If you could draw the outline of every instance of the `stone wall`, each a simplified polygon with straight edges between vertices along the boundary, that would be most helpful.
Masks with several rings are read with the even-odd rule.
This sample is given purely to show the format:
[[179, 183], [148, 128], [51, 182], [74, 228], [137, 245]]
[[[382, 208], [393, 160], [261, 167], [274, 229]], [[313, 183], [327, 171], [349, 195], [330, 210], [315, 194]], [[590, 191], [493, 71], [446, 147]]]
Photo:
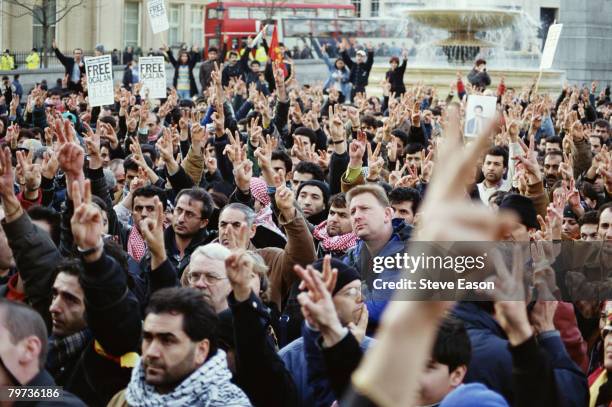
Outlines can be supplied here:
[[561, 0], [560, 11], [560, 23], [564, 24], [555, 60], [555, 68], [566, 71], [569, 82], [588, 83], [597, 79], [602, 85], [610, 82], [612, 78], [612, 0], [587, 0], [583, 1], [569, 0]]

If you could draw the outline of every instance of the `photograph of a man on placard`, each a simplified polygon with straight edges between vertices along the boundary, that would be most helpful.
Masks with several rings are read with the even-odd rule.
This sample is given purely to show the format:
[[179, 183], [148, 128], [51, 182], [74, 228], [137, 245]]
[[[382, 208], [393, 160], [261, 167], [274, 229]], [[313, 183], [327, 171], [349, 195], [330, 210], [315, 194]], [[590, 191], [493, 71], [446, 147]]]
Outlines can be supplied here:
[[469, 95], [466, 111], [465, 132], [465, 136], [476, 136], [485, 130], [490, 121], [495, 115], [497, 99], [496, 97], [489, 96]]

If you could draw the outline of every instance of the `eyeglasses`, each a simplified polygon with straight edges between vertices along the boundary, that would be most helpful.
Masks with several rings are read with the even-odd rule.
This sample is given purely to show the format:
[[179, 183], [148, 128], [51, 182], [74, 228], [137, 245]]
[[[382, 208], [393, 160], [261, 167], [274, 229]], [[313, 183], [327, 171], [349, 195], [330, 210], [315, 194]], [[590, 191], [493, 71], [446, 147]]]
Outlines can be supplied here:
[[187, 276], [188, 282], [191, 284], [195, 284], [203, 278], [206, 284], [214, 285], [223, 280], [228, 279], [225, 277], [220, 277], [216, 275], [211, 274], [202, 272], [189, 272]]
[[178, 217], [182, 215], [183, 215], [185, 220], [201, 219], [201, 216], [199, 216], [195, 213], [190, 211], [186, 211], [183, 209], [179, 207], [175, 207], [174, 210], [174, 214]]

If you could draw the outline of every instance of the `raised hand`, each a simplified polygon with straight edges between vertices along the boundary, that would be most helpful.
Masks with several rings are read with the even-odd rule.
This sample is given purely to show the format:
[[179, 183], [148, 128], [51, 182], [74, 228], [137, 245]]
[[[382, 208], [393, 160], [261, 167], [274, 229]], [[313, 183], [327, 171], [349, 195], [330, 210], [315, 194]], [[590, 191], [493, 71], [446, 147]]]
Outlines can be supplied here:
[[59, 162], [57, 158], [57, 152], [52, 150], [47, 150], [43, 155], [43, 161], [41, 170], [42, 176], [48, 179], [53, 180], [55, 177], [59, 168]]
[[368, 166], [369, 170], [368, 175], [368, 180], [374, 181], [377, 180], [381, 173], [384, 165], [384, 158], [380, 155], [381, 147], [381, 143], [378, 143], [374, 151], [372, 151], [371, 144], [366, 141], [366, 145], [368, 154]]
[[368, 139], [364, 140], [365, 136], [362, 137], [358, 136], [358, 139], [352, 141], [349, 147], [349, 157], [350, 159], [349, 164], [349, 168], [358, 168], [362, 167], [363, 159], [366, 149], [366, 144]]
[[235, 166], [233, 171], [236, 184], [237, 188], [246, 194], [250, 193], [250, 183], [253, 173], [252, 169], [254, 164], [248, 159], [244, 159], [243, 161], [239, 163]]
[[225, 265], [228, 278], [232, 287], [235, 299], [240, 302], [244, 301], [248, 299], [252, 291], [251, 284], [253, 279], [256, 275], [253, 269], [254, 262], [251, 256], [243, 249], [238, 249], [225, 260]]
[[152, 255], [151, 264], [152, 269], [154, 270], [160, 266], [167, 258], [164, 242], [164, 215], [163, 204], [156, 195], [153, 203], [155, 207], [154, 212], [140, 222], [139, 228], [142, 235], [145, 240]]
[[32, 163], [33, 157], [32, 151], [30, 151], [26, 154], [21, 151], [17, 151], [16, 155], [18, 163], [22, 170], [25, 181], [26, 191], [35, 191], [40, 188], [41, 178], [41, 165]]
[[229, 142], [224, 149], [223, 154], [227, 156], [230, 161], [233, 165], [235, 167], [241, 162], [246, 159], [246, 146], [242, 146], [242, 144], [240, 140], [240, 136], [239, 132], [236, 132], [234, 137], [229, 129], [226, 129], [225, 133], [227, 134]]
[[275, 195], [275, 200], [277, 207], [287, 222], [295, 218], [296, 210], [294, 204], [294, 193], [282, 183], [280, 178], [277, 174], [275, 177], [276, 190]]
[[329, 106], [329, 133], [332, 140], [337, 143], [346, 139], [346, 131], [343, 124], [340, 113], [340, 109], [339, 105]]
[[83, 126], [84, 126], [87, 132], [87, 137], [84, 138], [89, 156], [89, 169], [98, 169], [102, 167], [103, 163], [100, 151], [100, 139], [101, 129], [99, 121], [95, 134], [89, 125], [89, 124], [83, 122]]
[[100, 255], [102, 250], [102, 244], [101, 244], [103, 229], [103, 221], [101, 212], [99, 208], [92, 204], [91, 182], [88, 180], [83, 181], [83, 195], [81, 195], [81, 189], [77, 180], [71, 184], [71, 196], [74, 206], [74, 213], [71, 219], [71, 228], [75, 243], [79, 249], [84, 250], [95, 248], [99, 248]]
[[206, 149], [204, 149], [204, 161], [206, 168], [207, 172], [210, 174], [214, 174], [217, 170], [217, 160], [214, 154], [210, 152]]

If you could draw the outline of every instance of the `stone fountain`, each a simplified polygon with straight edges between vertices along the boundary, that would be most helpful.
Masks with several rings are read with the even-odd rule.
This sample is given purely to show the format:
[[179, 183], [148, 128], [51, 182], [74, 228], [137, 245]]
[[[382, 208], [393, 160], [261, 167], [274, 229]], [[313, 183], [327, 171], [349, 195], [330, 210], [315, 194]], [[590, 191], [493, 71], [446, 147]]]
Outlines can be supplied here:
[[421, 9], [412, 9], [408, 11], [408, 16], [419, 24], [434, 28], [449, 31], [450, 37], [435, 43], [442, 48], [450, 63], [468, 63], [473, 61], [483, 47], [495, 48], [495, 44], [475, 37], [478, 32], [509, 27], [520, 15], [520, 11], [488, 8], [468, 9], [459, 8], [455, 9], [447, 8], [426, 8]]
[[[447, 93], [450, 83], [455, 81], [457, 71], [461, 72], [465, 80], [476, 58], [487, 53], [488, 71], [492, 80], [491, 90], [494, 91], [501, 78], [505, 78], [506, 86], [519, 90], [534, 78], [538, 76], [539, 50], [534, 54], [527, 51], [506, 51], [499, 38], [504, 38], [504, 29], [522, 34], [521, 24], [530, 19], [519, 10], [493, 8], [487, 5], [475, 6], [475, 1], [469, 1], [455, 0], [449, 1], [437, 0], [432, 2], [432, 7], [412, 8], [404, 11], [405, 15], [418, 25], [435, 33], [438, 37], [420, 47], [429, 55], [424, 57], [417, 52], [416, 57], [409, 60], [404, 80], [406, 84], [422, 81], [429, 86], [434, 86], [443, 98]], [[543, 73], [539, 87], [540, 91], [554, 94], [560, 91], [565, 75], [562, 71], [547, 70]], [[389, 66], [385, 64], [377, 64], [373, 67], [370, 83], [377, 84], [383, 79]], [[529, 55], [533, 64], [530, 68], [523, 58]], [[446, 57], [436, 55], [435, 49], [441, 49]], [[380, 94], [380, 89], [375, 89], [372, 94]], [[488, 35], [493, 41], [484, 40]], [[532, 28], [537, 25], [532, 22]]]

